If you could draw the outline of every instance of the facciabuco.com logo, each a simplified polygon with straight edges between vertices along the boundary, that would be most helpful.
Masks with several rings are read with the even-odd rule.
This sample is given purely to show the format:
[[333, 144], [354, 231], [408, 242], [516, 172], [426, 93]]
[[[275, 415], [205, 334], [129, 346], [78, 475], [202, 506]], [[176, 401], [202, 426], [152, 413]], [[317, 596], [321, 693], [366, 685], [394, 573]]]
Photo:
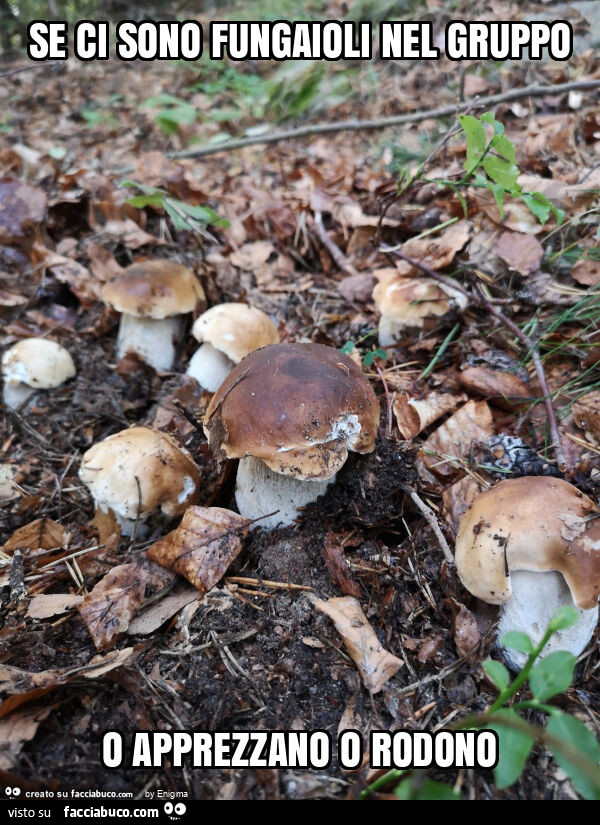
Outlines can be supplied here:
[[105, 806], [95, 807], [76, 808], [66, 805], [64, 808], [64, 817], [67, 818], [134, 818], [159, 818], [160, 812], [158, 808], [128, 808], [106, 807]]

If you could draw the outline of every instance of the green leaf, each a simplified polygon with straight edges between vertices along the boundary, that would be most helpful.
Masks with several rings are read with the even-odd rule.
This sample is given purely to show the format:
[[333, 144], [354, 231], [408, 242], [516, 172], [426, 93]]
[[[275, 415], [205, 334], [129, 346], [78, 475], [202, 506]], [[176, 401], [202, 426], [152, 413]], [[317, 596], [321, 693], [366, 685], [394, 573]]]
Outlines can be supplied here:
[[494, 150], [510, 163], [514, 164], [516, 162], [515, 147], [514, 143], [504, 135], [500, 134], [496, 134], [491, 140], [491, 144]]
[[458, 120], [465, 133], [467, 141], [465, 169], [468, 172], [473, 172], [479, 165], [486, 149], [487, 145], [487, 136], [483, 125], [478, 119], [470, 115], [459, 115]]
[[575, 625], [579, 616], [578, 611], [573, 607], [567, 606], [563, 606], [553, 615], [548, 625], [548, 630], [550, 630], [554, 633], [560, 630], [569, 628]]
[[496, 201], [499, 211], [501, 220], [504, 216], [504, 198], [505, 190], [502, 184], [494, 183], [487, 186], [492, 192]]
[[[501, 722], [494, 721], [488, 725], [489, 729], [494, 730], [499, 738], [499, 761], [494, 771], [496, 786], [501, 789], [509, 786], [518, 779], [534, 744], [534, 737], [516, 729], [503, 726]], [[501, 708], [493, 716], [502, 717], [520, 722], [521, 720], [516, 711], [509, 708]]]
[[524, 193], [520, 196], [528, 208], [542, 224], [545, 224], [549, 218], [551, 210], [549, 200], [539, 193]]
[[517, 166], [495, 155], [488, 155], [483, 162], [483, 168], [488, 175], [494, 182], [503, 186], [507, 191], [511, 192], [517, 184], [517, 180], [519, 176], [519, 170]]
[[127, 199], [128, 204], [138, 209], [142, 209], [147, 206], [151, 206], [159, 208], [164, 206], [163, 196], [159, 195], [144, 195], [140, 196], [137, 196]]
[[371, 366], [374, 362], [376, 358], [382, 359], [387, 357], [387, 351], [383, 349], [379, 348], [369, 352], [364, 356], [363, 361], [364, 366]]
[[542, 702], [566, 690], [572, 682], [576, 658], [573, 654], [563, 651], [557, 651], [546, 656], [532, 669], [529, 678], [530, 687], [535, 698]]
[[493, 126], [495, 135], [502, 135], [504, 131], [504, 127], [503, 124], [496, 120], [494, 114], [491, 112], [486, 112], [480, 118], [482, 122], [490, 124]]
[[492, 681], [501, 691], [508, 686], [510, 680], [510, 676], [506, 667], [499, 661], [489, 659], [483, 662], [483, 668]]
[[414, 777], [409, 777], [401, 782], [396, 788], [394, 792], [398, 799], [403, 800], [461, 800], [460, 794], [450, 786], [443, 783], [428, 779], [426, 779], [418, 786]]
[[533, 651], [533, 644], [529, 636], [525, 633], [517, 631], [510, 631], [501, 638], [500, 643], [503, 646], [522, 653], [531, 654]]
[[590, 730], [584, 724], [574, 717], [556, 710], [550, 718], [547, 728], [549, 733], [565, 742], [581, 754], [582, 760], [586, 760], [591, 772], [595, 772], [596, 778], [590, 777], [587, 772], [583, 772], [580, 765], [576, 764], [571, 757], [564, 754], [558, 745], [548, 744], [557, 762], [569, 777], [577, 791], [586, 799], [600, 800], [600, 770], [598, 766], [600, 762], [600, 744]]
[[354, 343], [352, 341], [348, 341], [340, 348], [340, 352], [344, 354], [348, 354], [348, 355], [353, 351], [354, 347]]

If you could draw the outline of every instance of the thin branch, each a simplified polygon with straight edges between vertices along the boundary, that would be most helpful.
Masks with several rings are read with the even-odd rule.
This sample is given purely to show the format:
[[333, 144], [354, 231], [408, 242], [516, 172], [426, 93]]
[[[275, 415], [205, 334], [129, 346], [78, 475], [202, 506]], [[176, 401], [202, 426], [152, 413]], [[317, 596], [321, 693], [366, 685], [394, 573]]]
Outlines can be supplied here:
[[230, 151], [251, 146], [268, 144], [315, 135], [344, 131], [368, 131], [422, 121], [431, 118], [437, 118], [454, 115], [465, 110], [487, 108], [501, 103], [520, 99], [531, 96], [558, 95], [574, 90], [591, 91], [600, 88], [600, 80], [582, 80], [573, 82], [543, 86], [536, 84], [483, 98], [470, 100], [433, 109], [417, 111], [383, 118], [363, 120], [353, 119], [342, 121], [322, 122], [268, 134], [224, 141], [220, 143], [197, 147], [169, 154], [168, 158], [178, 158], [201, 157], [225, 151]]
[[334, 261], [341, 270], [346, 272], [351, 276], [359, 276], [358, 272], [352, 264], [330, 237], [326, 231], [324, 226], [321, 212], [317, 211], [314, 215], [315, 224], [319, 238], [330, 254]]
[[433, 531], [437, 539], [446, 561], [451, 567], [455, 567], [455, 562], [454, 557], [444, 536], [434, 513], [408, 484], [403, 484], [402, 488], [415, 504], [423, 515]]
[[397, 250], [393, 250], [393, 254], [426, 274], [433, 279], [464, 294], [470, 302], [487, 311], [515, 335], [527, 348], [534, 365], [539, 385], [541, 390], [556, 458], [558, 469], [563, 473], [568, 469], [565, 459], [555, 413], [550, 392], [536, 342], [529, 338], [513, 321], [508, 318], [498, 309], [479, 291], [474, 292], [466, 289], [451, 279], [439, 274], [429, 267]]

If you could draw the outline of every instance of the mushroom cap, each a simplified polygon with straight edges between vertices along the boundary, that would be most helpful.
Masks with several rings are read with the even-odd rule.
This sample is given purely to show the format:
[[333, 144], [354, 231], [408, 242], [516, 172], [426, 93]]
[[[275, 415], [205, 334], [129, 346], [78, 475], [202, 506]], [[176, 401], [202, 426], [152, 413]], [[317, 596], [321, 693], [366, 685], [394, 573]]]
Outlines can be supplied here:
[[23, 384], [36, 389], [48, 389], [57, 387], [76, 374], [76, 369], [70, 354], [64, 347], [50, 340], [42, 338], [30, 338], [19, 341], [4, 353], [2, 359], [2, 372], [5, 382], [12, 385]]
[[211, 308], [198, 317], [193, 326], [192, 333], [197, 340], [208, 342], [216, 349], [224, 353], [232, 361], [237, 364], [250, 353], [262, 347], [279, 342], [279, 336], [276, 328], [267, 315], [260, 310], [242, 303], [224, 303]]
[[160, 320], [171, 316], [192, 312], [199, 301], [205, 300], [205, 294], [193, 272], [183, 265], [164, 259], [154, 259], [131, 265], [118, 275], [107, 281], [102, 290], [102, 297], [105, 303], [112, 305], [117, 311], [133, 316]]
[[379, 420], [379, 405], [371, 385], [358, 366], [348, 357], [335, 349], [317, 344], [275, 344], [253, 352], [234, 368], [213, 397], [207, 411], [204, 427], [212, 449], [224, 451], [228, 458], [239, 458], [250, 455], [260, 459], [275, 472], [301, 479], [327, 479], [334, 475], [346, 461], [348, 450], [360, 453], [370, 453], [374, 448]]
[[139, 513], [142, 518], [160, 507], [166, 516], [179, 516], [189, 505], [194, 504], [199, 482], [199, 472], [189, 453], [166, 434], [143, 426], [138, 426], [119, 432], [94, 445], [83, 455], [79, 477], [89, 488], [98, 506], [104, 509], [111, 508], [120, 518], [135, 519]]
[[519, 478], [503, 481], [475, 497], [459, 523], [455, 552], [457, 570], [463, 584], [471, 593], [489, 603], [500, 604], [508, 601], [512, 594], [510, 571], [556, 571], [562, 574], [571, 592], [574, 601], [581, 609], [590, 609], [596, 604], [600, 588], [600, 522], [592, 517], [599, 512], [593, 501], [566, 481], [545, 476]]

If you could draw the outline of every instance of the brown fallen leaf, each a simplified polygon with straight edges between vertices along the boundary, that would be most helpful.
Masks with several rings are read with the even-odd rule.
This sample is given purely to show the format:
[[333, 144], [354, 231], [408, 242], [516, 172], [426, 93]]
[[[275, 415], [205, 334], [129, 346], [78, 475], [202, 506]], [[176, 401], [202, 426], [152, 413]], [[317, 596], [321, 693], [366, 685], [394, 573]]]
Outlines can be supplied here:
[[31, 618], [42, 619], [49, 618], [66, 612], [81, 603], [84, 597], [76, 594], [41, 594], [33, 598], [30, 603], [26, 615]]
[[58, 281], [66, 284], [73, 293], [86, 307], [100, 300], [101, 290], [101, 282], [97, 280], [87, 268], [74, 259], [50, 250], [40, 243], [36, 243], [33, 247], [31, 258], [35, 266], [48, 268]]
[[446, 413], [456, 408], [458, 404], [468, 400], [465, 394], [455, 395], [448, 393], [431, 392], [422, 399], [414, 399], [405, 393], [398, 395], [393, 406], [393, 410], [400, 433], [404, 439], [410, 440], [420, 433], [436, 420]]
[[30, 708], [12, 714], [7, 717], [0, 719], [0, 770], [11, 770], [19, 754], [24, 743], [33, 739], [41, 722], [56, 708], [57, 704], [51, 704], [41, 707]]
[[98, 678], [110, 671], [129, 663], [136, 657], [138, 648], [130, 647], [94, 657], [85, 665], [80, 667], [53, 669], [37, 672], [30, 672], [5, 664], [0, 666], [0, 718], [6, 716], [23, 703], [33, 701], [56, 687], [64, 684], [73, 679], [83, 677], [91, 679]]
[[471, 612], [463, 605], [453, 599], [457, 611], [454, 618], [454, 640], [459, 657], [467, 655], [479, 642], [481, 638], [477, 623]]
[[16, 530], [1, 548], [6, 554], [18, 547], [22, 550], [37, 551], [41, 550], [48, 551], [59, 548], [66, 549], [72, 536], [60, 524], [46, 517], [35, 520]]
[[350, 655], [358, 669], [365, 687], [372, 693], [378, 693], [386, 682], [403, 666], [404, 662], [384, 649], [356, 599], [352, 595], [324, 600], [313, 599], [313, 604], [316, 610], [330, 617], [333, 621]]
[[426, 467], [441, 477], [450, 477], [457, 472], [456, 462], [447, 460], [449, 457], [461, 459], [468, 456], [473, 441], [486, 441], [488, 437], [494, 434], [493, 422], [490, 408], [485, 401], [477, 402], [470, 400], [436, 430], [423, 444], [423, 461]]
[[[10, 292], [0, 288], [0, 307], [10, 307], [19, 306], [27, 303], [28, 299], [27, 297], [20, 294]], [[6, 274], [0, 271], [0, 282], [5, 275]]]
[[570, 274], [580, 284], [592, 286], [597, 286], [600, 282], [600, 261], [587, 258], [577, 262], [572, 269]]
[[223, 576], [242, 548], [242, 542], [248, 531], [248, 520], [237, 514], [224, 508], [191, 506], [187, 508], [178, 528], [150, 547], [147, 552], [149, 558], [185, 577], [203, 594], [211, 590]]
[[158, 629], [162, 624], [173, 616], [189, 603], [200, 598], [197, 590], [186, 585], [183, 585], [157, 602], [151, 605], [137, 614], [130, 623], [127, 631], [128, 635], [147, 635]]
[[591, 442], [595, 444], [600, 443], [600, 391], [592, 391], [581, 396], [573, 403], [572, 408], [573, 421], [577, 427], [584, 430], [586, 435]]
[[95, 511], [94, 518], [90, 523], [98, 532], [100, 544], [105, 544], [110, 540], [112, 536], [117, 536], [117, 541], [121, 534], [121, 529], [112, 510], [105, 511], [98, 507]]
[[93, 589], [78, 606], [78, 610], [90, 633], [97, 649], [102, 649], [115, 640], [117, 636], [126, 631], [133, 616], [142, 606], [148, 598], [148, 591], [158, 592], [171, 585], [175, 578], [175, 573], [171, 573], [149, 559], [142, 557], [130, 563], [114, 567]]
[[534, 235], [506, 230], [494, 237], [491, 251], [495, 252], [509, 267], [524, 275], [528, 274], [539, 269], [544, 253], [543, 247]]
[[46, 213], [47, 199], [43, 190], [20, 179], [3, 178], [0, 182], [0, 202], [3, 206], [0, 210], [0, 243], [5, 244], [21, 244], [36, 225], [42, 221]]
[[523, 380], [513, 373], [496, 370], [481, 366], [476, 367], [468, 367], [460, 372], [459, 377], [460, 382], [469, 391], [496, 401], [497, 406], [502, 406], [510, 408], [520, 401], [531, 399], [533, 392], [530, 386]]
[[353, 596], [359, 599], [361, 595], [360, 587], [352, 575], [351, 570], [343, 552], [343, 546], [336, 535], [332, 532], [328, 532], [325, 537], [322, 551], [322, 555], [325, 561], [331, 581], [338, 586], [344, 595]]

